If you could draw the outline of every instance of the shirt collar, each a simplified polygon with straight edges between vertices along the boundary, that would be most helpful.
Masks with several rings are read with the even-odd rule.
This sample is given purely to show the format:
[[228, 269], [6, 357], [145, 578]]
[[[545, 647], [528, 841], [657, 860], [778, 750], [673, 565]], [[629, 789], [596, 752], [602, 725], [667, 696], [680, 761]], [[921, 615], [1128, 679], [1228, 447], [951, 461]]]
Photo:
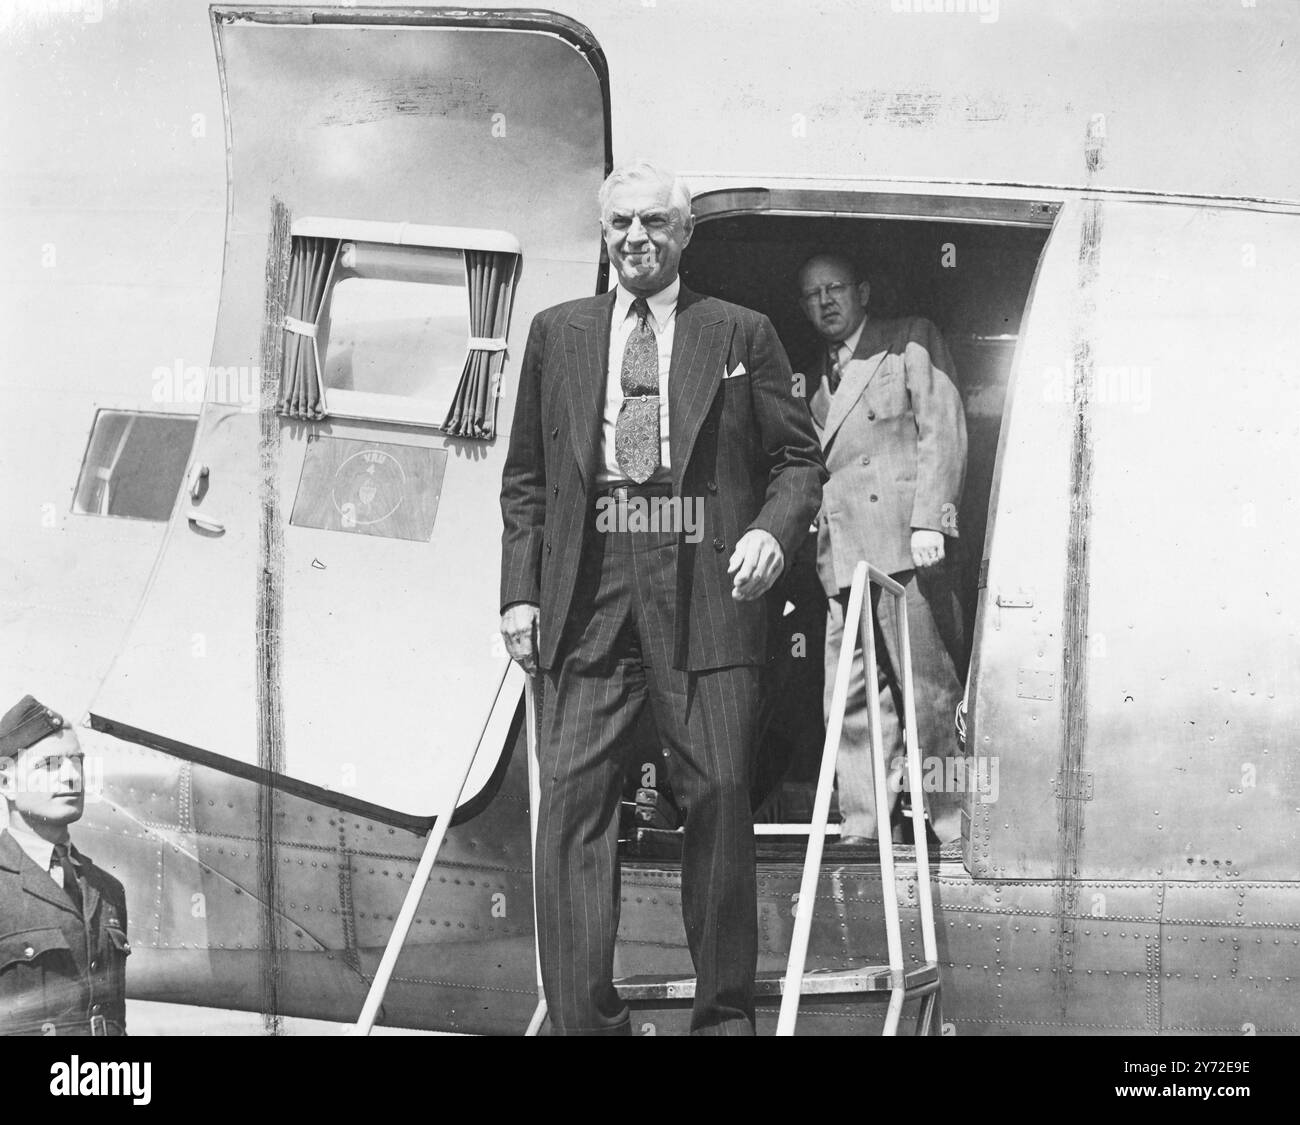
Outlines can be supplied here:
[[42, 871], [50, 871], [53, 860], [54, 845], [40, 836], [20, 828], [11, 823], [6, 829], [20, 847]]
[[[662, 329], [674, 312], [681, 286], [679, 274], [670, 284], [646, 299], [656, 329]], [[626, 318], [636, 296], [623, 287], [621, 283], [616, 288], [616, 297], [613, 311], [614, 323], [619, 325]]]
[[865, 316], [862, 321], [850, 336], [840, 342], [839, 347], [848, 347], [850, 358], [856, 353], [857, 347], [868, 322]]

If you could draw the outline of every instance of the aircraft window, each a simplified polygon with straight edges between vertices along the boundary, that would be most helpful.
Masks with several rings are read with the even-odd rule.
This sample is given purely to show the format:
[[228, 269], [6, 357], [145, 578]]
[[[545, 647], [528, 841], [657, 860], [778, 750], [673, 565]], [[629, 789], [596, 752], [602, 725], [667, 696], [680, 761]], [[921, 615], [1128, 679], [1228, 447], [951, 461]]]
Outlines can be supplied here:
[[197, 419], [192, 416], [101, 410], [96, 416], [74, 498], [74, 513], [163, 521], [169, 518], [194, 440]]
[[330, 299], [331, 327], [323, 381], [327, 390], [355, 391], [429, 399], [440, 397], [445, 401], [462, 370], [468, 337], [468, 302], [459, 253], [452, 256], [459, 276], [453, 284], [360, 277], [345, 278], [335, 286]]
[[295, 224], [284, 323], [286, 337], [279, 406], [282, 414], [315, 420], [331, 415], [435, 426], [454, 436], [488, 440], [494, 436], [498, 389], [504, 364], [507, 328], [519, 253], [518, 243], [508, 233], [329, 220], [305, 220]]

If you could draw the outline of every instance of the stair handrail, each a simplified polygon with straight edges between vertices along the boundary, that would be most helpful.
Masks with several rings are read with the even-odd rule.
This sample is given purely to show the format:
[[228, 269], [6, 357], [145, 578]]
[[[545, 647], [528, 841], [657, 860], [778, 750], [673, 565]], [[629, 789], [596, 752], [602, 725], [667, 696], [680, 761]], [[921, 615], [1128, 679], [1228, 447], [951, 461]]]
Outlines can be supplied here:
[[938, 965], [920, 763], [916, 734], [914, 695], [905, 587], [863, 559], [856, 565], [850, 589], [812, 817], [809, 832], [776, 1032], [777, 1036], [793, 1036], [801, 997], [817, 888], [854, 655], [860, 633], [871, 738], [874, 790], [879, 836], [882, 887], [891, 987], [883, 1034], [896, 1035], [906, 991], [906, 974], [903, 959], [887, 781], [881, 734], [879, 696], [875, 689], [877, 661], [873, 615], [867, 589], [869, 582], [896, 599], [900, 658], [903, 674], [905, 744], [909, 782], [914, 801], [913, 816], [915, 852], [924, 955], [928, 966]]

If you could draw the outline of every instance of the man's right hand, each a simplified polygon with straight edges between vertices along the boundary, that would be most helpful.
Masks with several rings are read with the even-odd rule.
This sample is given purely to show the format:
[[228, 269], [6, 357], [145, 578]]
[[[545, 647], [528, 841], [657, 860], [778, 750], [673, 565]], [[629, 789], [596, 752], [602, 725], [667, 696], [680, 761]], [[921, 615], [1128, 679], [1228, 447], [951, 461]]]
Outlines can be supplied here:
[[500, 628], [509, 656], [518, 663], [528, 675], [535, 675], [538, 670], [538, 606], [530, 603], [517, 603], [507, 608], [502, 615]]

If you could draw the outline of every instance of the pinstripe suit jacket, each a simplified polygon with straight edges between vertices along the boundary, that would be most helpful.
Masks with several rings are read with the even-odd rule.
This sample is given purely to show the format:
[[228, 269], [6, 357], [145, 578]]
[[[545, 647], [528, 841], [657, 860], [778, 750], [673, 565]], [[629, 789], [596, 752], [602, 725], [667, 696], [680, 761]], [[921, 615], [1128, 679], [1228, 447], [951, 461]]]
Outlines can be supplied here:
[[913, 568], [910, 543], [912, 529], [929, 529], [957, 537], [957, 516], [965, 475], [967, 440], [963, 404], [951, 377], [955, 369], [941, 334], [932, 322], [919, 316], [885, 320], [869, 319], [836, 393], [831, 397], [824, 379], [826, 352], [813, 367], [819, 382], [810, 404], [830, 472], [818, 525], [818, 574], [828, 595], [850, 586], [855, 563], [864, 558], [889, 574]]
[[[789, 361], [767, 317], [737, 305], [693, 293], [683, 286], [679, 294], [669, 380], [669, 429], [673, 494], [702, 501], [702, 534], [679, 538], [674, 666], [696, 670], [765, 662], [765, 599], [743, 604], [732, 599], [728, 562], [739, 538], [752, 527], [767, 530], [781, 543], [788, 566], [819, 507], [826, 471], [805, 401], [796, 396]], [[501, 607], [525, 601], [539, 605], [540, 665], [548, 669], [555, 665], [580, 563], [601, 448], [601, 432], [614, 292], [549, 307], [534, 318], [526, 346], [502, 487], [503, 538]], [[746, 373], [723, 378], [740, 364]]]

